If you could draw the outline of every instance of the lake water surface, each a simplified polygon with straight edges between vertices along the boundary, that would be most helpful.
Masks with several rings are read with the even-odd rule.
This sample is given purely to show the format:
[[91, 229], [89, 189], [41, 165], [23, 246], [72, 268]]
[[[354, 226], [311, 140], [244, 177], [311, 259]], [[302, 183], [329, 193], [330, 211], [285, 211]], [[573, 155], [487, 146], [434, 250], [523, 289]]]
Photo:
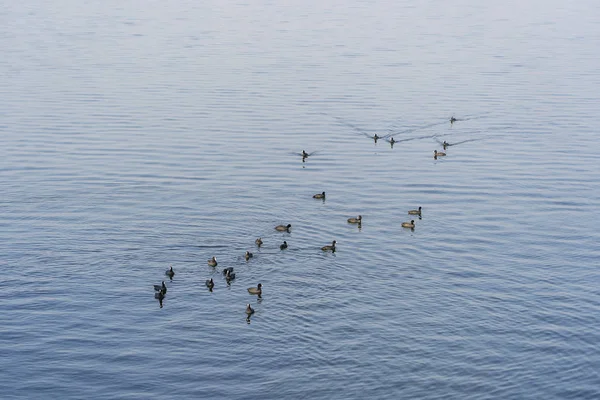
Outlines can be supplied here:
[[[600, 52], [600, 6], [597, 2], [433, 0], [429, 1], [233, 2], [23, 1], [2, 6], [0, 42], [0, 269], [0, 386], [3, 399], [253, 399], [600, 399], [600, 161]], [[401, 228], [409, 209], [424, 207], [414, 230]], [[160, 309], [153, 286], [166, 279], [168, 291]], [[220, 270], [233, 266], [237, 278], [227, 285]], [[262, 300], [245, 291], [260, 281], [263, 285]], [[444, 140], [452, 144], [444, 157], [432, 158]], [[375, 134], [394, 136], [395, 144], [367, 137]], [[291, 233], [276, 232], [274, 225], [292, 223]], [[177, 274], [171, 282], [163, 273], [171, 264]], [[360, 227], [345, 221], [360, 214], [364, 220]], [[336, 239], [336, 253], [319, 250]], [[203, 283], [211, 276], [216, 283], [212, 294]], [[220, 262], [215, 269], [206, 264], [212, 255]], [[256, 312], [246, 320], [247, 302]], [[259, 250], [253, 242], [259, 236], [265, 243]], [[247, 249], [255, 254], [247, 263], [243, 256]], [[311, 198], [325, 190], [325, 201]], [[303, 163], [302, 150], [312, 153]]]

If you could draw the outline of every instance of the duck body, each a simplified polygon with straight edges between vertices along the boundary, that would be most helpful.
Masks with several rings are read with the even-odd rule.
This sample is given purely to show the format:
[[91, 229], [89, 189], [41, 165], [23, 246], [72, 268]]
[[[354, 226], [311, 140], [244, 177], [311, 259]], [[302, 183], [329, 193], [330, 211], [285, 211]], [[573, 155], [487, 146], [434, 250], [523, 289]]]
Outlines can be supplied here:
[[248, 260], [253, 257], [253, 254], [248, 251], [246, 251], [245, 256], [244, 256], [246, 260]]
[[226, 279], [228, 283], [236, 278], [236, 274], [229, 270], [225, 276], [225, 280]]
[[287, 231], [289, 232], [290, 227], [291, 229], [291, 224], [287, 224], [289, 225], [279, 225], [274, 228], [275, 230], [280, 231]]
[[155, 299], [157, 299], [162, 302], [163, 298], [164, 300], [165, 295], [162, 291], [158, 291], [160, 292], [155, 293]]
[[313, 198], [318, 199], [324, 199], [325, 197], [325, 192], [321, 192], [323, 193], [318, 193], [314, 195], [313, 194]]
[[413, 210], [409, 210], [408, 213], [410, 215], [421, 215], [421, 213], [422, 207], [418, 207], [420, 208]]
[[400, 225], [405, 228], [409, 228], [414, 229], [415, 226], [414, 221], [414, 220], [409, 221], [411, 222], [404, 222]]
[[257, 287], [252, 287], [247, 289], [249, 293], [253, 295], [257, 295], [260, 297], [262, 293], [262, 284], [260, 283], [258, 283]]
[[214, 267], [216, 267], [218, 265], [217, 260], [215, 256], [212, 257], [212, 258], [208, 260], [208, 265]]
[[173, 278], [174, 274], [175, 274], [173, 269], [171, 265], [170, 268], [170, 269], [165, 272], [165, 275], [169, 277], [171, 279]]
[[257, 238], [255, 241], [255, 243], [259, 248], [263, 243], [263, 242], [261, 238]]
[[321, 249], [321, 250], [326, 251], [330, 251], [334, 252], [336, 248], [336, 241], [334, 240], [331, 245], [323, 246]]
[[250, 304], [247, 304], [246, 310], [246, 314], [250, 315], [254, 313], [255, 312], [253, 308], [252, 308]]
[[357, 218], [355, 218], [353, 217], [348, 219], [347, 222], [350, 223], [356, 223], [360, 224], [362, 220], [362, 216], [360, 215], [359, 214]]
[[288, 246], [287, 242], [285, 240], [280, 246], [280, 250], [283, 250], [287, 248]]
[[212, 278], [208, 280], [206, 280], [206, 285], [209, 289], [210, 291], [211, 289], [211, 292], [214, 287], [214, 282]]
[[224, 274], [222, 275], [227, 275], [229, 273], [233, 273], [233, 267], [226, 267], [228, 268], [224, 268], [222, 272]]
[[167, 290], [167, 288], [164, 281], [163, 281], [161, 285], [154, 285], [154, 290], [159, 292], [163, 292], [161, 293], [166, 294]]
[[434, 158], [440, 157], [442, 156], [446, 156], [446, 153], [442, 152], [438, 152], [437, 150], [434, 150]]

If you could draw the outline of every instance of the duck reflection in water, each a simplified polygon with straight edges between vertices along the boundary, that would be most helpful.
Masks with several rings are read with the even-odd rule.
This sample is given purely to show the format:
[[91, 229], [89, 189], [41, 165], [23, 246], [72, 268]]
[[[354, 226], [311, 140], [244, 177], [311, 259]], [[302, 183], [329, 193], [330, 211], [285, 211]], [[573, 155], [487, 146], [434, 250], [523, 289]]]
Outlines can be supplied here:
[[255, 311], [254, 310], [249, 303], [248, 303], [245, 311], [246, 315], [246, 321], [248, 324], [252, 321], [250, 319], [252, 315], [253, 315]]
[[155, 294], [155, 300], [156, 298], [159, 302], [160, 309], [161, 308], [163, 308], [163, 300], [165, 296], [164, 292], [162, 290], [156, 293]]

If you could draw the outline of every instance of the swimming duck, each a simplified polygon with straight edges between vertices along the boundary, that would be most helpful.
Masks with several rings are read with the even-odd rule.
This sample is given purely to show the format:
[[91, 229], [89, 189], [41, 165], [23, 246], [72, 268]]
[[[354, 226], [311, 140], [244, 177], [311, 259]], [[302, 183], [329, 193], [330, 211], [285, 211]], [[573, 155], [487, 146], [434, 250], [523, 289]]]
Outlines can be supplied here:
[[253, 257], [253, 254], [248, 251], [246, 251], [245, 255], [245, 259], [248, 260]]
[[324, 199], [325, 197], [325, 192], [321, 192], [323, 193], [318, 193], [314, 195], [313, 194], [313, 198], [318, 199]]
[[164, 281], [162, 281], [162, 285], [154, 285], [154, 290], [158, 292], [163, 292], [161, 293], [166, 294], [167, 290], [167, 288]]
[[224, 274], [222, 275], [227, 275], [227, 273], [232, 273], [234, 269], [232, 268], [234, 267], [228, 267], [224, 269], [223, 269], [222, 273]]
[[287, 242], [285, 240], [280, 246], [280, 250], [283, 250], [287, 248], [288, 246]]
[[442, 152], [438, 152], [437, 150], [434, 150], [434, 157], [436, 160], [438, 156], [446, 156], [446, 153]]
[[214, 282], [212, 278], [208, 280], [206, 280], [206, 283], [205, 283], [209, 290], [212, 291], [214, 287]]
[[212, 257], [212, 258], [208, 260], [208, 265], [212, 267], [216, 267], [218, 263], [217, 264], [217, 260], [215, 256]]
[[290, 227], [291, 229], [291, 224], [286, 225], [288, 226], [284, 225], [279, 225], [274, 228], [275, 229], [278, 231], [287, 231], [289, 232]]
[[353, 218], [353, 217], [348, 219], [347, 222], [350, 223], [356, 223], [360, 224], [362, 220], [362, 216], [360, 215], [359, 214], [357, 218]]
[[414, 229], [415, 227], [414, 220], [409, 221], [411, 222], [404, 222], [400, 225], [405, 228], [409, 228]]
[[173, 278], [174, 274], [175, 274], [173, 269], [171, 265], [170, 268], [170, 269], [165, 272], [165, 276], [166, 275], [171, 279]]
[[310, 155], [306, 152], [304, 151], [306, 150], [302, 150], [302, 156], [304, 160], [306, 158]]
[[324, 246], [320, 249], [324, 251], [328, 251], [330, 250], [334, 252], [336, 248], [336, 242], [334, 239], [331, 245]]
[[255, 241], [255, 243], [259, 248], [263, 243], [263, 242], [261, 238], [257, 238]]
[[373, 137], [375, 143], [378, 142], [376, 141], [380, 138], [376, 133]]
[[250, 304], [247, 304], [246, 310], [246, 314], [250, 315], [254, 313], [255, 312], [253, 308], [252, 308]]
[[396, 142], [393, 137], [392, 137], [389, 142], [392, 148], [393, 148], [393, 147]]
[[422, 207], [417, 208], [419, 209], [409, 210], [408, 213], [410, 215], [421, 215]]
[[451, 124], [455, 122], [456, 121], [458, 120], [456, 119], [453, 115], [450, 119]]
[[[165, 293], [162, 291], [157, 291], [159, 292], [155, 293], [155, 299], [158, 299], [161, 303], [165, 296]], [[162, 307], [162, 304], [161, 305]]]
[[447, 147], [451, 145], [447, 142], [445, 140], [442, 144], [445, 151]]
[[262, 284], [260, 283], [258, 283], [257, 287], [252, 287], [247, 289], [250, 294], [257, 295], [260, 297], [262, 293]]
[[226, 275], [225, 278], [226, 279], [228, 283], [236, 278], [236, 274], [231, 271], [228, 270]]

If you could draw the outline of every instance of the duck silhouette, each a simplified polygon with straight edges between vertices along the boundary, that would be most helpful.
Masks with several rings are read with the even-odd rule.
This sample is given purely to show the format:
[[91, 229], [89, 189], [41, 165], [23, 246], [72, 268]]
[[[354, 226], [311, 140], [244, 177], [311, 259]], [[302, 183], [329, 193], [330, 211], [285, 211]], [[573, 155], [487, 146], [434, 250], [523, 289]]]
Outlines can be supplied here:
[[205, 283], [209, 290], [212, 291], [214, 287], [214, 282], [212, 278], [208, 280], [206, 280], [206, 283]]
[[164, 281], [163, 280], [161, 285], [154, 285], [154, 290], [158, 292], [163, 292], [161, 293], [166, 294], [167, 290], [167, 288]]
[[289, 225], [279, 225], [274, 228], [275, 230], [280, 231], [288, 231], [288, 233], [291, 227], [291, 224], [287, 224]]
[[351, 217], [353, 218], [348, 218], [347, 222], [350, 223], [356, 224], [356, 223], [360, 224], [362, 220], [362, 216], [360, 215], [359, 214], [357, 218]]
[[414, 229], [415, 227], [414, 220], [409, 221], [411, 222], [404, 222], [400, 225], [405, 228], [409, 228]]
[[257, 287], [252, 287], [247, 289], [250, 294], [257, 295], [260, 297], [262, 293], [262, 284], [260, 283], [258, 283]]
[[422, 207], [417, 208], [419, 209], [409, 210], [408, 213], [410, 215], [419, 215], [419, 216], [421, 215]]
[[227, 282], [228, 283], [236, 278], [236, 274], [231, 271], [228, 270], [225, 276], [225, 278]]
[[336, 248], [336, 242], [334, 239], [331, 245], [327, 245], [322, 247], [321, 250], [326, 251], [330, 251], [335, 252]]

